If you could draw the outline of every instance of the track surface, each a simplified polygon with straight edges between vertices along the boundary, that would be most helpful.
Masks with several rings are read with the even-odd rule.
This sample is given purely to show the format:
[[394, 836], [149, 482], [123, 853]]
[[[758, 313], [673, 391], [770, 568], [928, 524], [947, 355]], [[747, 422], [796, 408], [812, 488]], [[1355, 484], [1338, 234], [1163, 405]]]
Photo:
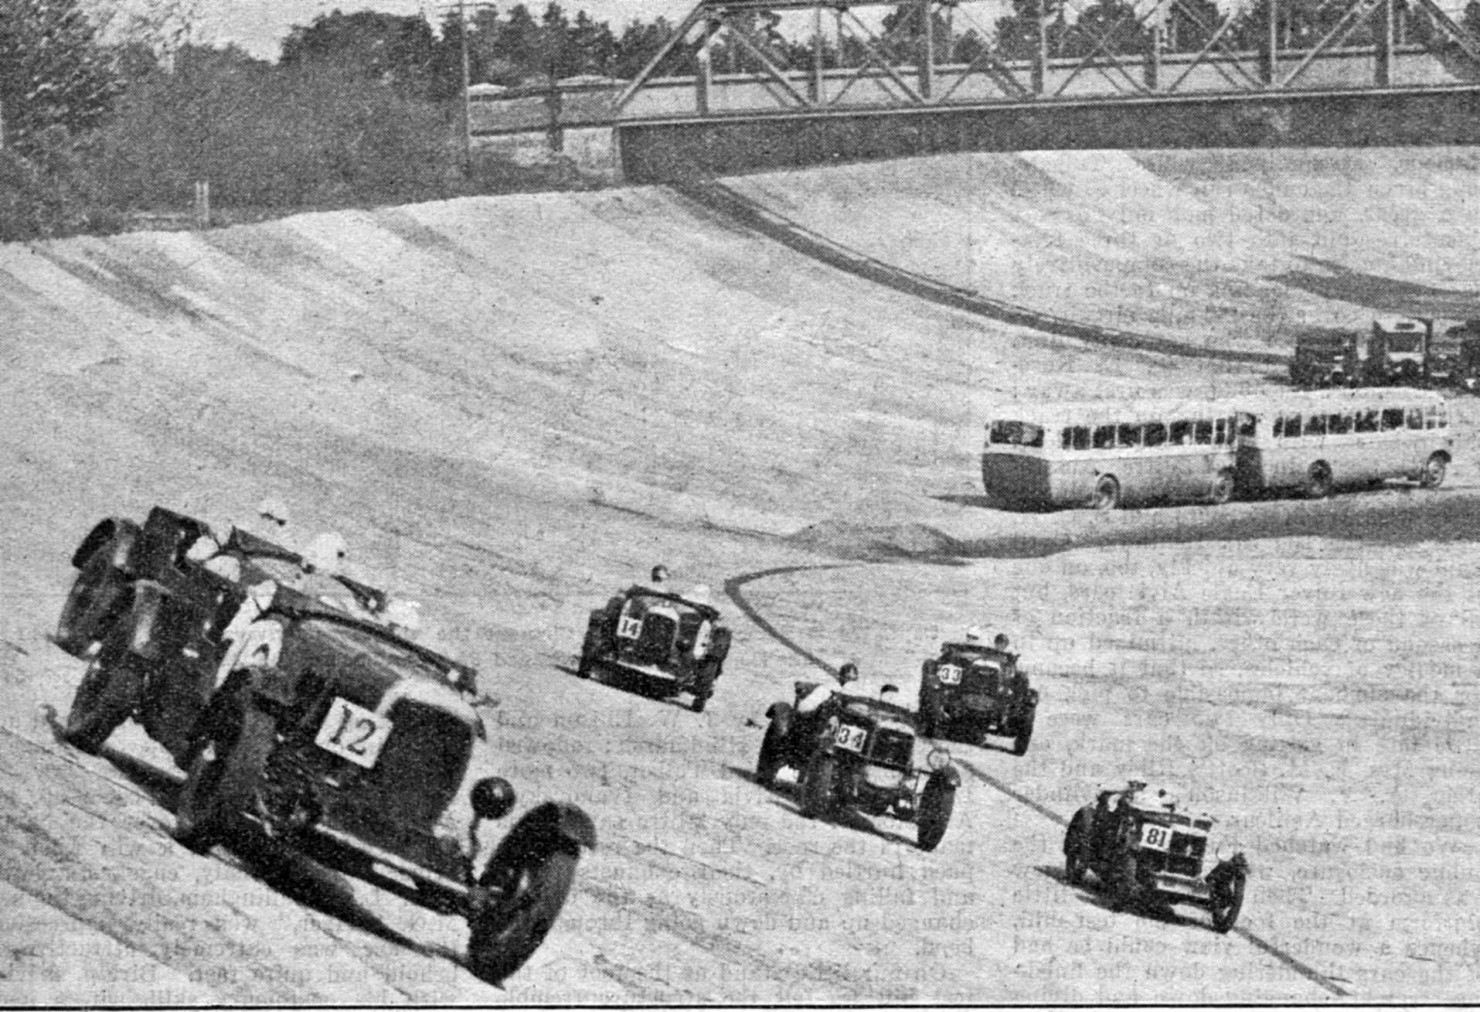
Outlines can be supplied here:
[[[1105, 347], [945, 307], [830, 266], [660, 188], [499, 199], [301, 217], [247, 228], [0, 248], [0, 553], [6, 575], [0, 619], [0, 835], [0, 999], [10, 1003], [983, 1002], [1450, 1001], [1472, 996], [1479, 974], [1480, 845], [1466, 812], [1476, 776], [1477, 559], [1472, 401], [1450, 485], [1434, 495], [1396, 486], [1321, 503], [1265, 502], [1100, 515], [1006, 514], [982, 508], [974, 463], [982, 416], [992, 400], [1258, 390], [1298, 322], [1359, 322], [1376, 308], [1468, 307], [1480, 212], [1467, 203], [1472, 151], [967, 156], [728, 181], [773, 216], [895, 269], [1053, 316], [1209, 349], [1206, 358]], [[79, 757], [51, 735], [82, 668], [46, 641], [71, 576], [65, 558], [92, 521], [165, 503], [210, 517], [238, 518], [268, 493], [290, 499], [298, 539], [332, 526], [347, 536], [362, 575], [423, 600], [428, 640], [478, 665], [499, 705], [485, 712], [501, 766], [527, 805], [565, 797], [592, 812], [602, 837], [556, 930], [504, 991], [481, 984], [461, 964], [461, 926], [314, 867], [264, 853], [189, 855], [167, 836], [180, 773], [133, 727], [102, 758]], [[976, 623], [1012, 634], [1045, 698], [1030, 754], [951, 743], [968, 775], [947, 839], [933, 855], [914, 849], [912, 826], [879, 819], [824, 825], [800, 817], [788, 780], [767, 791], [750, 779], [766, 704], [849, 657], [913, 695], [922, 657]], [[1251, 856], [1255, 870], [1239, 930], [1216, 936], [1200, 913], [1113, 914], [1099, 894], [1061, 881], [1062, 818], [1131, 770], [1174, 784]], [[588, 610], [657, 561], [733, 600], [734, 653], [706, 714], [569, 674]]]

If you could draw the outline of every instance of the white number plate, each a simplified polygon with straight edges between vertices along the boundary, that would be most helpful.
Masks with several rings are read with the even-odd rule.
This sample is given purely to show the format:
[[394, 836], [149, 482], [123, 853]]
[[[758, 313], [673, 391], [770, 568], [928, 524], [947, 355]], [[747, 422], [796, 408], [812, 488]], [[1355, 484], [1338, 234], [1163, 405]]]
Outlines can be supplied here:
[[619, 619], [616, 635], [620, 638], [639, 639], [642, 627], [641, 619], [633, 617], [624, 616]]
[[948, 664], [938, 666], [937, 672], [937, 676], [940, 683], [944, 685], [955, 685], [960, 683], [962, 675], [962, 669], [957, 666]]
[[861, 752], [865, 743], [867, 733], [865, 729], [854, 725], [840, 724], [835, 733], [835, 743], [838, 747], [855, 752]]
[[385, 717], [337, 696], [315, 738], [315, 745], [367, 769], [373, 768], [378, 760], [380, 752], [393, 728], [393, 722]]
[[1164, 852], [1169, 850], [1172, 835], [1170, 828], [1152, 823], [1143, 823], [1141, 831], [1141, 845], [1146, 848]]

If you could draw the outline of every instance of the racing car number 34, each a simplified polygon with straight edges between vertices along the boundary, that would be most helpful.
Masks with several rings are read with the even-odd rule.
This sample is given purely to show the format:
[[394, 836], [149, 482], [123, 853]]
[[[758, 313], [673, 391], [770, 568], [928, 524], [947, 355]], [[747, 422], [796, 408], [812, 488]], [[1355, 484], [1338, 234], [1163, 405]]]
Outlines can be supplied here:
[[393, 728], [393, 722], [387, 718], [341, 697], [336, 697], [315, 738], [315, 745], [365, 768], [370, 769], [376, 765], [381, 751]]

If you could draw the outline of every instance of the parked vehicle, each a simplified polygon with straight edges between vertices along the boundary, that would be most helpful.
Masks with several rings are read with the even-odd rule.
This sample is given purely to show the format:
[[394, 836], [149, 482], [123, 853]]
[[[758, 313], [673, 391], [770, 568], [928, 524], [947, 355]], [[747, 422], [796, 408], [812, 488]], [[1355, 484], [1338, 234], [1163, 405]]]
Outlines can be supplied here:
[[80, 573], [63, 611], [57, 641], [91, 660], [68, 713], [63, 736], [82, 750], [96, 753], [121, 722], [132, 717], [188, 772], [176, 805], [175, 837], [198, 852], [251, 831], [428, 908], [464, 917], [470, 925], [469, 966], [478, 976], [496, 983], [516, 971], [542, 942], [565, 902], [581, 851], [596, 846], [594, 824], [570, 803], [545, 802], [523, 815], [478, 870], [478, 826], [509, 814], [516, 802], [513, 786], [501, 776], [472, 777], [491, 764], [486, 729], [472, 702], [478, 672], [369, 621], [279, 584], [263, 566], [301, 562], [293, 552], [244, 534], [227, 543], [241, 567], [241, 582], [226, 579], [186, 555], [205, 527], [200, 521], [156, 507], [142, 526], [116, 517], [95, 527], [73, 556]]
[[1006, 405], [993, 412], [981, 458], [984, 489], [992, 500], [1013, 508], [1087, 507], [1104, 510], [1157, 503], [1226, 502], [1234, 490], [1235, 449], [1233, 405], [1214, 402], [1160, 401], [1110, 403]]
[[1311, 328], [1298, 333], [1290, 368], [1291, 382], [1298, 388], [1394, 386], [1398, 385], [1473, 390], [1480, 384], [1480, 320], [1447, 327], [1433, 318], [1389, 318], [1375, 320], [1366, 335], [1356, 330], [1332, 328]]
[[1119, 910], [1153, 902], [1194, 904], [1210, 910], [1214, 930], [1224, 934], [1236, 925], [1244, 900], [1249, 864], [1242, 851], [1223, 859], [1207, 852], [1214, 819], [1205, 813], [1180, 812], [1178, 803], [1163, 791], [1157, 791], [1134, 779], [1122, 790], [1102, 790], [1095, 802], [1079, 809], [1071, 820], [1064, 841], [1066, 881], [1080, 886], [1091, 871], [1110, 892], [1114, 909]]
[[731, 645], [731, 631], [721, 623], [719, 612], [708, 604], [647, 587], [633, 586], [590, 615], [576, 673], [584, 679], [605, 668], [642, 678], [672, 696], [689, 692], [693, 712], [702, 712], [713, 693]]
[[1013, 752], [1020, 757], [1026, 753], [1033, 733], [1039, 695], [1018, 665], [1018, 655], [983, 644], [945, 642], [936, 658], [926, 660], [922, 667], [918, 712], [921, 732], [927, 736], [984, 744], [988, 734], [1013, 738]]
[[1403, 387], [1303, 392], [1247, 399], [1241, 403], [1238, 418], [1237, 482], [1241, 493], [1251, 495], [1297, 488], [1312, 498], [1324, 498], [1340, 487], [1361, 486], [1396, 478], [1413, 480], [1428, 489], [1442, 485], [1455, 450], [1446, 401], [1439, 393]]
[[798, 681], [795, 686], [795, 703], [776, 702], [767, 709], [769, 722], [757, 761], [756, 781], [769, 787], [783, 768], [798, 769], [801, 809], [809, 818], [832, 818], [839, 810], [850, 809], [916, 823], [918, 848], [932, 852], [943, 839], [951, 818], [961, 777], [946, 749], [930, 748], [923, 768], [914, 763], [917, 741], [913, 714], [908, 709], [886, 700], [839, 694], [812, 715], [799, 714], [796, 708], [817, 683]]

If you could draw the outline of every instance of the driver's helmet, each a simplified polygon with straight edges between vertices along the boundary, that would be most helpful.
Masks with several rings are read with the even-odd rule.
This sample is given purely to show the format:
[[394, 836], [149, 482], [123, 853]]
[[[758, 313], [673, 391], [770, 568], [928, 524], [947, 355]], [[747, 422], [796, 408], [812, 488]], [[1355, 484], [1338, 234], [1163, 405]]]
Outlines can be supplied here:
[[280, 527], [286, 526], [290, 520], [289, 508], [281, 499], [274, 497], [269, 497], [262, 500], [257, 507], [257, 512], [260, 517], [273, 523]]
[[846, 662], [838, 669], [836, 677], [840, 684], [845, 685], [858, 680], [860, 676], [856, 664], [852, 662]]
[[1000, 651], [1006, 652], [1010, 643], [1009, 639], [1004, 633], [998, 633], [994, 639], [994, 648]]
[[650, 574], [650, 579], [653, 584], [660, 584], [666, 581], [669, 576], [669, 572], [665, 566], [660, 564], [653, 567]]

